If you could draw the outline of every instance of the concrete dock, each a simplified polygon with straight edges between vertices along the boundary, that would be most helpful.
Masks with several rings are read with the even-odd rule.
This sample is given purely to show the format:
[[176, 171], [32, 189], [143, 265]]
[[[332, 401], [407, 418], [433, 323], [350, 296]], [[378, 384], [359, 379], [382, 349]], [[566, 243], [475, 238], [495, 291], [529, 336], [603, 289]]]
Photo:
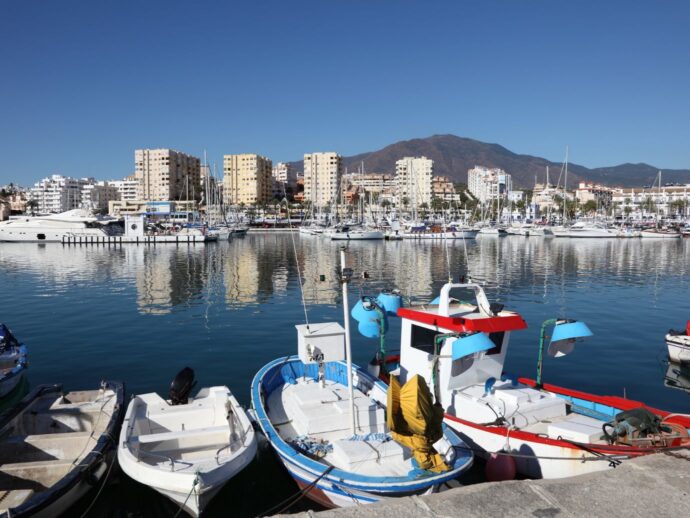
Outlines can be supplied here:
[[396, 499], [372, 505], [338, 509], [315, 513], [311, 511], [290, 516], [327, 518], [416, 517], [540, 517], [580, 517], [584, 516], [605, 517], [677, 517], [690, 515], [690, 448], [671, 454], [657, 454], [626, 461], [620, 466], [614, 469], [567, 479], [547, 480], [525, 480], [464, 486], [427, 496]]

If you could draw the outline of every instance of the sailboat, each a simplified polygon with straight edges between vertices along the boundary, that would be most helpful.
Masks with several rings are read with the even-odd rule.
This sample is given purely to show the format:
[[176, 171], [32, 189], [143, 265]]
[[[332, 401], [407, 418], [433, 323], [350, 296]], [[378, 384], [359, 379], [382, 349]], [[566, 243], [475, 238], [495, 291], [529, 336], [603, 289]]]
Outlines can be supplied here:
[[[467, 447], [449, 427], [443, 425], [441, 408], [428, 404], [424, 407], [437, 417], [424, 412], [423, 429], [408, 433], [413, 427], [406, 416], [408, 399], [399, 396], [366, 370], [353, 364], [351, 358], [347, 286], [353, 272], [345, 265], [345, 252], [341, 251], [340, 279], [343, 287], [344, 327], [336, 322], [297, 324], [298, 355], [275, 359], [261, 368], [252, 381], [251, 398], [259, 426], [281, 461], [301, 489], [303, 495], [327, 507], [344, 507], [370, 503], [393, 497], [434, 492], [442, 484], [455, 478], [472, 465], [473, 456]], [[420, 377], [399, 391], [412, 387], [415, 400], [430, 402], [429, 389]]]
[[[641, 237], [647, 239], [651, 238], [656, 239], [681, 238], [682, 236], [681, 232], [666, 228], [662, 228], [659, 224], [659, 209], [657, 203], [657, 213], [656, 217], [657, 221], [655, 228], [642, 229], [641, 233]], [[661, 195], [661, 171], [658, 172], [658, 194]]]

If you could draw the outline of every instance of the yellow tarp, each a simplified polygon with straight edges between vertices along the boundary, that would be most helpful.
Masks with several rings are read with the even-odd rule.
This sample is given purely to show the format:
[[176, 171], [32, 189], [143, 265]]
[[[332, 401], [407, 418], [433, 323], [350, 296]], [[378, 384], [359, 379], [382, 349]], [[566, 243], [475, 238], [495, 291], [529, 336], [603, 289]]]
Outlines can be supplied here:
[[442, 472], [450, 469], [433, 447], [433, 443], [440, 439], [443, 434], [442, 430], [443, 410], [439, 404], [434, 404], [430, 391], [423, 377], [416, 375], [401, 388], [396, 376], [391, 375], [387, 397], [387, 425], [394, 439], [401, 444], [410, 448], [421, 469], [437, 472]]

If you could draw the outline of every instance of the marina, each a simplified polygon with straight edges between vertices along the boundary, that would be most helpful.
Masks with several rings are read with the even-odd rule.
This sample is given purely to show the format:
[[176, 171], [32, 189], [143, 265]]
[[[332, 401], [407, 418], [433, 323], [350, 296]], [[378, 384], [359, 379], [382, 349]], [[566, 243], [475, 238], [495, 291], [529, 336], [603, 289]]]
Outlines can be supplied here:
[[[343, 322], [342, 292], [337, 272], [342, 244], [323, 237], [256, 230], [242, 238], [201, 247], [84, 247], [29, 243], [0, 245], [0, 289], [17, 297], [2, 315], [20, 341], [30, 346], [30, 367], [25, 374], [31, 386], [70, 380], [67, 391], [95, 385], [103, 378], [125, 380], [128, 394], [167, 393], [171, 378], [185, 365], [192, 367], [203, 386], [227, 386], [244, 408], [252, 407], [251, 380], [266, 364], [296, 352], [294, 325], [304, 321], [297, 263], [310, 322]], [[485, 290], [487, 299], [519, 314], [528, 327], [513, 334], [504, 368], [506, 372], [534, 375], [541, 322], [554, 317], [573, 317], [586, 322], [594, 335], [564, 359], [545, 358], [545, 378], [549, 386], [575, 386], [585, 392], [643, 401], [650, 406], [687, 414], [690, 402], [682, 387], [684, 370], [669, 364], [664, 334], [690, 314], [686, 294], [690, 272], [690, 244], [689, 240], [549, 239], [512, 235], [501, 239], [372, 241], [350, 242], [346, 249], [349, 264], [355, 273], [349, 295], [351, 308], [363, 295], [398, 288], [406, 307], [428, 303], [438, 296], [450, 273], [456, 280], [468, 275]], [[221, 516], [238, 494], [257, 494], [238, 510], [238, 515], [255, 516], [291, 497], [300, 489], [268, 446], [259, 440], [256, 459], [227, 482], [207, 505], [204, 516]], [[110, 479], [90, 511], [94, 517], [108, 508], [156, 516], [170, 516], [180, 505], [124, 475]], [[367, 366], [380, 344], [357, 333], [352, 332], [352, 359], [355, 364]], [[403, 324], [400, 318], [388, 318], [387, 350], [395, 354]], [[265, 495], [260, 473], [271, 473], [276, 482]], [[289, 510], [322, 508], [308, 499], [302, 499]], [[641, 321], [637, 315], [641, 298], [649, 318]], [[591, 286], [605, 286], [593, 301]], [[85, 509], [91, 502], [87, 496], [75, 509]], [[54, 335], [60, 335], [61, 348], [54, 348]], [[249, 325], [266, 320], [271, 320], [271, 326]], [[129, 323], [126, 329], [118, 324], [125, 318]], [[58, 307], [52, 303], [58, 298], [65, 303]], [[35, 324], [48, 318], [50, 325]], [[625, 331], [634, 326], [634, 337]]]

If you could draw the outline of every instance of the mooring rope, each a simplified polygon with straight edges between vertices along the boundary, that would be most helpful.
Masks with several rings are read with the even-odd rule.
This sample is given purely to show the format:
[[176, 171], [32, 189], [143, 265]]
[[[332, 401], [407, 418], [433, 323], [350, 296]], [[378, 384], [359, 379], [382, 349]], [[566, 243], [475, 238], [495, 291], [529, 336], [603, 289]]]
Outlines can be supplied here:
[[[318, 482], [336, 467], [331, 465], [317, 478], [307, 486], [269, 509], [257, 515], [258, 518], [275, 514], [280, 514], [294, 505], [316, 487]], [[279, 506], [284, 506], [276, 512], [274, 512]]]

